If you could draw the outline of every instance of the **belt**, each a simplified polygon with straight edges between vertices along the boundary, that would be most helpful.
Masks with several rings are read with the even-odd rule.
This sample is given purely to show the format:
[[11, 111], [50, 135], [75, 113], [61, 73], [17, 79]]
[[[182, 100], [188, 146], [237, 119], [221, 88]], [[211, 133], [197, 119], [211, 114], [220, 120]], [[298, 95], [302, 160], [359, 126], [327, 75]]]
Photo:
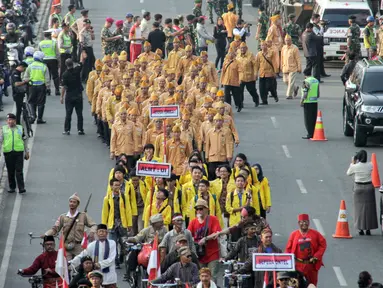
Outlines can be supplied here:
[[372, 184], [371, 180], [370, 182], [355, 182], [355, 184], [362, 185], [367, 185]]
[[32, 85], [35, 86], [42, 85], [46, 83], [43, 81], [31, 81]]
[[306, 260], [295, 257], [295, 260], [298, 262], [305, 264], [312, 264], [314, 263], [310, 263], [309, 260]]

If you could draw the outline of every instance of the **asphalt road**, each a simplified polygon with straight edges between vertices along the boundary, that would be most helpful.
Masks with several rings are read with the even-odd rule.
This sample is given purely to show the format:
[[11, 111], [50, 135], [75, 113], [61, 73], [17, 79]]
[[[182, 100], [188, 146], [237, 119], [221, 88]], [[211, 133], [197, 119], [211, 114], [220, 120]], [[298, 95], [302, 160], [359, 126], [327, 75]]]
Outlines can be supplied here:
[[[328, 247], [319, 277], [319, 287], [355, 287], [359, 271], [368, 270], [376, 281], [383, 281], [381, 274], [382, 237], [379, 230], [372, 231], [373, 236], [358, 236], [352, 225], [352, 179], [345, 175], [351, 158], [357, 150], [350, 139], [342, 135], [342, 105], [343, 87], [339, 79], [340, 65], [329, 64], [326, 72], [333, 75], [321, 85], [320, 108], [322, 112], [327, 142], [314, 142], [300, 139], [305, 133], [303, 122], [303, 113], [298, 100], [285, 100], [286, 86], [278, 79], [279, 103], [270, 102], [270, 106], [257, 108], [253, 106], [250, 95], [246, 94], [245, 107], [241, 113], [235, 113], [235, 121], [239, 132], [241, 143], [237, 150], [246, 154], [252, 164], [260, 162], [271, 186], [273, 206], [268, 218], [274, 233], [274, 243], [283, 249], [291, 231], [298, 228], [296, 218], [299, 213], [309, 213], [312, 219], [311, 226], [324, 234], [328, 242]], [[6, 275], [0, 282], [0, 287], [28, 287], [27, 280], [16, 276], [17, 269], [27, 267], [41, 251], [38, 241], [29, 242], [29, 231], [39, 235], [50, 227], [60, 214], [67, 211], [68, 197], [75, 192], [79, 193], [83, 208], [89, 194], [94, 193], [88, 211], [96, 221], [100, 221], [102, 202], [107, 183], [107, 175], [114, 162], [108, 158], [108, 150], [96, 137], [96, 130], [87, 105], [84, 100], [85, 136], [78, 136], [73, 128], [71, 136], [62, 136], [65, 113], [64, 106], [59, 103], [59, 96], [48, 97], [45, 117], [47, 124], [36, 127], [31, 159], [26, 168], [27, 193], [22, 196], [16, 194], [8, 195], [5, 191], [5, 205], [0, 207], [2, 214], [0, 229], [0, 254], [1, 264], [0, 277]], [[142, 10], [163, 14], [165, 18], [180, 14], [186, 15], [191, 12], [193, 5], [191, 0], [140, 0], [130, 1], [116, 0], [112, 2], [84, 0], [85, 6], [90, 9], [90, 17], [97, 33], [95, 47], [96, 56], [100, 56], [100, 32], [106, 16], [123, 20], [126, 13], [141, 14]], [[330, 236], [334, 233], [341, 198], [346, 200], [351, 231], [354, 236], [351, 240], [335, 240]], [[368, 144], [367, 151], [377, 153], [378, 163], [383, 161], [378, 138]], [[256, 9], [244, 3], [244, 19], [255, 24]], [[0, 115], [3, 123], [6, 113], [12, 110], [12, 103], [10, 98], [5, 100], [5, 112]], [[251, 50], [256, 53], [257, 41], [252, 37], [248, 42]], [[212, 46], [209, 50], [210, 60], [214, 60], [216, 50]], [[70, 0], [63, 0], [65, 8]], [[214, 29], [209, 23], [209, 32]], [[298, 83], [304, 78], [300, 74]]]

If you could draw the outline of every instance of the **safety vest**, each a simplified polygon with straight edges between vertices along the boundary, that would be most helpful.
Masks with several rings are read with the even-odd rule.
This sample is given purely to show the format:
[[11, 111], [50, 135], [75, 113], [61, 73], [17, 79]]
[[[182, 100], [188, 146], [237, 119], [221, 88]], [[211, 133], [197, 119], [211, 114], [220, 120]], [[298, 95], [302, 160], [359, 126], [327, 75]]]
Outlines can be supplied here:
[[72, 45], [71, 39], [69, 35], [63, 32], [61, 32], [62, 34], [62, 47], [64, 48], [60, 48], [59, 52], [61, 53], [59, 54], [64, 54], [69, 52], [69, 55], [72, 51], [72, 48], [71, 43]]
[[74, 16], [74, 15], [69, 12], [68, 12], [65, 17], [65, 18], [68, 17], [69, 19], [69, 25], [70, 27], [74, 24], [76, 20]]
[[[376, 47], [375, 37], [374, 33], [374, 29], [371, 27], [369, 27], [368, 25], [364, 28], [367, 29], [369, 31], [369, 35], [365, 37], [364, 42], [365, 47], [368, 48]], [[368, 38], [368, 42], [367, 40]]]
[[38, 61], [34, 61], [33, 63], [29, 65], [27, 69], [29, 69], [30, 75], [30, 81], [33, 86], [36, 86], [45, 84], [45, 75], [47, 67], [44, 63]]
[[25, 62], [29, 65], [34, 61], [33, 57], [28, 57], [24, 59], [24, 63]]
[[46, 40], [42, 40], [39, 44], [39, 48], [44, 54], [44, 60], [55, 59], [57, 59], [56, 50], [56, 41], [49, 39], [44, 39]]
[[[305, 82], [308, 83], [310, 88], [309, 88], [307, 96], [305, 100], [304, 99], [304, 103], [317, 103], [318, 101], [319, 82], [317, 79], [311, 76], [305, 79]], [[303, 91], [302, 92], [303, 94]]]
[[55, 18], [57, 18], [59, 23], [60, 28], [62, 25], [63, 19], [61, 15], [62, 14], [54, 14], [56, 13], [52, 14], [52, 19]]
[[18, 152], [22, 152], [24, 151], [23, 130], [22, 126], [20, 125], [16, 125], [16, 128], [11, 129], [7, 124], [2, 127], [3, 139], [2, 149], [4, 153], [5, 153], [13, 151]]

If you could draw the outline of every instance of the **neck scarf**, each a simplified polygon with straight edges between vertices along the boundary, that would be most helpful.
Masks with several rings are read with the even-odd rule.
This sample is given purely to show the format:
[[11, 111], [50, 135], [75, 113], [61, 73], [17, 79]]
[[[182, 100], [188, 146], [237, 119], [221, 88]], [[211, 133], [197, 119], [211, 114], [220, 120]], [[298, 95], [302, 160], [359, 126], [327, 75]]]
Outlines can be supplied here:
[[[99, 262], [99, 246], [100, 242], [98, 239], [96, 242], [94, 253], [94, 262], [97, 263]], [[109, 248], [110, 250], [109, 243], [109, 242], [106, 238], [105, 243], [105, 248], [104, 255], [103, 259], [107, 259], [109, 256]], [[101, 270], [103, 271], [101, 272], [106, 273], [110, 272], [110, 271], [109, 267], [107, 267]]]

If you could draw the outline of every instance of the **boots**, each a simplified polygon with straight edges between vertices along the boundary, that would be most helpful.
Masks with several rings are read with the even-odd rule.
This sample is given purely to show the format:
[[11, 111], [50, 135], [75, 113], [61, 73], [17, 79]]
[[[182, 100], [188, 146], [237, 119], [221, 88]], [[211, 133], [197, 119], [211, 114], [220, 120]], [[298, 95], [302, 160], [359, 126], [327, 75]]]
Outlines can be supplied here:
[[53, 79], [53, 80], [56, 92], [56, 94], [55, 92], [56, 96], [60, 96], [60, 91], [59, 86], [60, 82], [59, 84], [60, 79], [58, 78], [57, 78]]
[[39, 105], [38, 108], [38, 115], [37, 124], [45, 124], [46, 122], [47, 121], [43, 120], [43, 116], [45, 108], [45, 105]]
[[29, 104], [30, 109], [31, 113], [31, 124], [35, 124], [34, 123], [37, 117], [36, 112], [36, 105], [32, 104]]

